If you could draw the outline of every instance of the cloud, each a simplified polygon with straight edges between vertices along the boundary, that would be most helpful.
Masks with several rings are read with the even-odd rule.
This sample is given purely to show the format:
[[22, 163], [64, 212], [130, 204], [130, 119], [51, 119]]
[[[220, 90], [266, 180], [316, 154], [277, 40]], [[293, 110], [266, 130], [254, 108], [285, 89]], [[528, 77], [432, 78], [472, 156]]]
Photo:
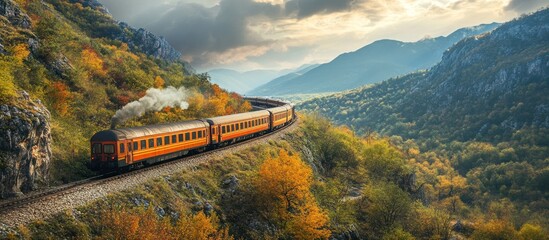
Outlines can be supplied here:
[[[281, 46], [272, 44], [278, 39], [267, 34], [262, 34], [264, 29], [257, 31], [258, 25], [265, 23], [273, 28], [278, 26], [270, 23], [287, 19], [301, 19], [323, 14], [349, 10], [354, 0], [292, 0], [288, 1], [256, 0], [221, 0], [209, 7], [192, 0], [179, 1], [175, 0], [165, 0], [160, 2], [140, 0], [134, 3], [134, 0], [129, 5], [129, 0], [101, 0], [111, 13], [123, 21], [127, 21], [133, 26], [145, 28], [158, 35], [163, 36], [195, 66], [202, 67], [213, 64], [215, 62], [243, 61], [250, 57], [255, 57], [264, 52], [265, 47], [272, 46]], [[224, 56], [227, 59], [219, 59]], [[276, 29], [273, 33], [280, 30]]]
[[296, 13], [298, 18], [302, 18], [309, 17], [316, 14], [320, 14], [336, 12], [350, 10], [355, 0], [290, 0], [285, 3], [285, 9], [287, 13], [291, 14]]
[[540, 8], [549, 6], [549, 0], [511, 0], [507, 6], [504, 8], [509, 11], [514, 11], [520, 13], [526, 13], [534, 11], [540, 9]]

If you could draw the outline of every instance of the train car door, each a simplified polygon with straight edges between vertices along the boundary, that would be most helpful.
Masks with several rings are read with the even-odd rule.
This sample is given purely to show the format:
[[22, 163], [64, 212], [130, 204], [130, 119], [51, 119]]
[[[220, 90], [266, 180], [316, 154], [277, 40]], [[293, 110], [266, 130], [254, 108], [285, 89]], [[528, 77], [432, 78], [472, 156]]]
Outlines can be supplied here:
[[133, 142], [132, 140], [128, 140], [127, 143], [127, 149], [126, 158], [126, 162], [128, 165], [133, 163]]
[[220, 134], [219, 130], [218, 125], [216, 125], [212, 124], [210, 129], [211, 137], [211, 144], [216, 144], [220, 142]]

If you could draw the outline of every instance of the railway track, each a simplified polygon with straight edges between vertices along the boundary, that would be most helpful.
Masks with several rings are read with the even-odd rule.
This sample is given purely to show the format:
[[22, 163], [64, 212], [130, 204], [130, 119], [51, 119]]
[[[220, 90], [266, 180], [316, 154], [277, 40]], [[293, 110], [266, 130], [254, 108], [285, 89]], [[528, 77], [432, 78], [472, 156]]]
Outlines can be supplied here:
[[[79, 198], [71, 198], [72, 194], [80, 192], [88, 193], [95, 190], [102, 194], [91, 194], [95, 196], [99, 195], [103, 197], [114, 191], [120, 191], [118, 190], [104, 191], [103, 186], [107, 186], [114, 182], [125, 181], [133, 177], [143, 175], [150, 172], [160, 172], [160, 174], [154, 173], [153, 176], [159, 176], [167, 174], [166, 171], [161, 170], [173, 165], [177, 169], [190, 166], [194, 166], [198, 164], [207, 162], [214, 158], [221, 153], [242, 147], [255, 142], [268, 139], [297, 125], [297, 118], [289, 124], [273, 132], [267, 133], [263, 135], [248, 139], [220, 148], [207, 151], [160, 163], [147, 167], [116, 175], [118, 174], [113, 172], [67, 184], [48, 190], [36, 193], [23, 197], [0, 202], [0, 225], [11, 227], [15, 227], [21, 224], [26, 224], [33, 220], [53, 215], [54, 213], [68, 209], [61, 206], [57, 210], [47, 211], [38, 211], [39, 206], [33, 208], [32, 205], [40, 205], [47, 208], [48, 202], [59, 200], [71, 204], [80, 206], [90, 202], [89, 198], [80, 203], [74, 203], [74, 200]], [[37, 216], [25, 216], [26, 213]], [[96, 197], [90, 200], [95, 200], [101, 197]], [[151, 179], [150, 175], [147, 179]]]

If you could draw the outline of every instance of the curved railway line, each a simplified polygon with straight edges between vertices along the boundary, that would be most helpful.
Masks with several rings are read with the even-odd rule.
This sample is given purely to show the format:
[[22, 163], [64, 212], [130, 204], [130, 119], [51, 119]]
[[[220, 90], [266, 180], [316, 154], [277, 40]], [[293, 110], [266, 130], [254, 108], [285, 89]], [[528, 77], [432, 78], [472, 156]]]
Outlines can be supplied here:
[[286, 132], [294, 129], [297, 125], [298, 120], [294, 119], [291, 123], [279, 129], [254, 138], [247, 139], [224, 147], [175, 159], [170, 161], [162, 162], [151, 166], [120, 174], [117, 174], [113, 172], [74, 182], [51, 189], [37, 192], [23, 197], [5, 200], [0, 202], [0, 228], [6, 227], [13, 228], [23, 224], [27, 224], [34, 220], [43, 219], [63, 211], [81, 206], [104, 197], [108, 195], [132, 188], [153, 178], [176, 173], [188, 168], [212, 161], [242, 150], [253, 145], [265, 142], [281, 136]]

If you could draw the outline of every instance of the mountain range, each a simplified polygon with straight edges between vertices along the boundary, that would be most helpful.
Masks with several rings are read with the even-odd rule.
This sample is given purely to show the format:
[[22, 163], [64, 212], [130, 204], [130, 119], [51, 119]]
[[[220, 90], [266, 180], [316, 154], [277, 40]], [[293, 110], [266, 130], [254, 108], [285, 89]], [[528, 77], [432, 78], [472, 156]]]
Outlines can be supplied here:
[[367, 84], [376, 83], [396, 76], [405, 74], [422, 69], [428, 69], [440, 61], [443, 54], [446, 50], [457, 42], [465, 38], [490, 31], [499, 26], [499, 22], [460, 29], [445, 37], [428, 38], [415, 42], [404, 42], [393, 40], [382, 40], [376, 41], [353, 52], [341, 54], [333, 60], [301, 74], [295, 74], [291, 77], [276, 79], [251, 91], [251, 95], [267, 95], [276, 96], [294, 94], [333, 92], [348, 90]]
[[302, 104], [300, 108], [318, 112], [333, 119], [336, 123], [350, 125], [361, 133], [365, 133], [371, 130], [377, 131], [385, 135], [400, 135], [406, 138], [423, 139], [438, 139], [444, 142], [473, 140], [494, 142], [509, 141], [526, 142], [548, 147], [549, 119], [549, 41], [549, 8], [507, 23], [486, 34], [464, 39], [445, 52], [441, 62], [428, 71], [422, 71], [391, 79], [370, 87], [364, 87], [350, 92], [313, 100]]
[[282, 76], [291, 75], [304, 70], [305, 69], [310, 69], [318, 65], [312, 65], [304, 65], [295, 69], [269, 70], [256, 70], [244, 72], [241, 72], [229, 69], [213, 69], [208, 71], [208, 75], [210, 76], [211, 82], [216, 84], [225, 89], [242, 94], [248, 93], [250, 90], [254, 89]]

